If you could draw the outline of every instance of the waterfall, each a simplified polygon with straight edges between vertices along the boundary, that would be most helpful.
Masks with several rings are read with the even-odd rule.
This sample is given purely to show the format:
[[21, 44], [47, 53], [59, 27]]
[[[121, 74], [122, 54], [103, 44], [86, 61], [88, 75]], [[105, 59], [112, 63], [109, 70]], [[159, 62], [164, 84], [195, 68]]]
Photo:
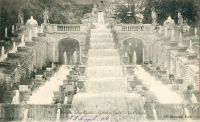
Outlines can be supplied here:
[[29, 41], [32, 41], [32, 32], [30, 28], [29, 33]]
[[5, 50], [3, 45], [1, 51], [1, 55], [2, 57], [5, 53]]
[[14, 42], [13, 42], [13, 49], [14, 51], [16, 47], [16, 43]]
[[192, 44], [192, 40], [190, 40], [189, 47], [189, 48], [192, 52], [193, 48], [192, 46], [194, 46]]
[[199, 36], [198, 35], [198, 31], [196, 26], [195, 28], [195, 37]]
[[65, 50], [64, 55], [64, 64], [67, 65], [67, 54]]
[[174, 27], [171, 31], [171, 41], [174, 41]]
[[53, 45], [52, 49], [53, 47], [52, 52], [52, 62], [54, 62], [55, 58], [55, 47]]
[[152, 109], [153, 113], [154, 119], [157, 120], [157, 113], [155, 109], [155, 108]]
[[183, 40], [182, 36], [182, 32], [180, 32], [180, 37], [181, 45]]
[[35, 37], [38, 37], [38, 27], [36, 27], [35, 30]]
[[5, 29], [5, 37], [7, 38], [8, 37], [7, 32], [7, 26]]
[[22, 122], [27, 122], [28, 116], [28, 111], [30, 110], [26, 109], [25, 110], [23, 116]]
[[144, 51], [145, 51], [143, 46], [142, 55], [143, 63], [144, 65], [145, 59], [144, 60], [145, 55], [144, 57]]
[[20, 98], [19, 90], [16, 90], [15, 93], [15, 95], [12, 100], [12, 104], [20, 104], [20, 100], [19, 96]]
[[137, 63], [137, 55], [135, 50], [134, 49], [133, 56], [133, 62], [135, 66]]
[[[100, 26], [99, 23], [97, 29], [92, 29], [91, 32], [91, 40], [90, 38], [91, 47], [88, 53], [88, 62], [86, 70], [87, 78], [87, 82], [85, 82], [85, 93], [80, 93], [75, 95], [72, 102], [72, 110], [75, 114], [84, 112], [86, 114], [108, 114], [112, 118], [126, 120], [130, 121], [134, 118], [138, 117], [139, 119], [143, 118], [144, 113], [144, 109], [143, 107], [144, 103], [141, 96], [136, 93], [128, 93], [128, 83], [126, 82], [126, 78], [123, 74], [122, 67], [120, 61], [120, 56], [116, 48], [114, 48], [114, 44], [112, 34], [109, 29], [106, 28], [104, 24]], [[115, 112], [120, 112], [120, 114], [115, 114]], [[124, 54], [127, 55], [127, 53]]]
[[192, 98], [191, 96], [192, 103], [198, 103], [198, 101], [195, 95], [194, 94], [193, 92], [192, 94]]
[[23, 47], [25, 45], [25, 41], [24, 34], [22, 34], [21, 39], [21, 43]]
[[168, 33], [167, 32], [167, 28], [165, 26], [164, 33], [165, 37], [167, 37]]
[[104, 24], [104, 16], [103, 12], [98, 12], [98, 24]]
[[190, 114], [188, 109], [186, 108], [188, 107], [184, 107], [185, 114], [185, 118], [186, 116], [187, 120], [190, 120]]
[[56, 122], [59, 122], [60, 120], [60, 109], [61, 108], [57, 109], [56, 118]]
[[74, 63], [78, 62], [77, 61], [77, 51], [74, 51], [73, 56]]
[[12, 25], [12, 34], [14, 34], [14, 25]]

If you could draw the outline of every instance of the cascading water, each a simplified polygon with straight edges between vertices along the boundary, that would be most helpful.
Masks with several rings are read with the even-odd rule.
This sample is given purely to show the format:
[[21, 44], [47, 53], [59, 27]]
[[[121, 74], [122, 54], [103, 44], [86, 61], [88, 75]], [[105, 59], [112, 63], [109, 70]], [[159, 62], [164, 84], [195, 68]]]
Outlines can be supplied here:
[[153, 107], [152, 111], [153, 109], [153, 115], [155, 120], [159, 119], [157, 117], [157, 113], [155, 109]]
[[16, 48], [16, 44], [17, 43], [13, 42], [13, 50], [17, 49]]
[[175, 37], [174, 36], [174, 27], [171, 31], [171, 41], [174, 41]]
[[137, 63], [137, 55], [135, 50], [134, 49], [133, 58], [133, 62], [135, 66]]
[[[88, 65], [86, 70], [87, 78], [87, 82], [85, 83], [86, 91], [85, 93], [80, 93], [75, 95], [73, 101], [72, 106], [72, 110], [74, 114], [80, 113], [89, 114], [109, 114], [111, 119], [115, 118], [123, 120], [134, 118], [134, 119], [139, 118], [141, 119], [141, 116], [143, 116], [143, 102], [142, 98], [139, 94], [133, 93], [127, 93], [127, 81], [123, 76], [122, 67], [120, 64], [120, 58], [118, 53], [116, 49], [114, 49], [114, 44], [112, 35], [109, 29], [108, 29], [103, 25], [98, 24], [96, 29], [91, 30], [91, 48], [89, 51]], [[129, 113], [132, 116], [128, 116]], [[115, 115], [120, 114], [121, 115]]]
[[63, 58], [64, 56], [64, 64], [67, 65], [67, 54], [65, 50], [64, 54]]
[[73, 56], [74, 60], [73, 58], [75, 64], [77, 61], [77, 51], [74, 51]]
[[25, 46], [25, 40], [24, 33], [21, 38], [21, 46]]
[[164, 33], [165, 37], [167, 37], [168, 33], [167, 32], [167, 28], [165, 26]]
[[61, 113], [60, 109], [57, 109], [56, 120], [56, 122], [59, 122], [60, 120], [60, 111]]
[[1, 51], [1, 55], [2, 57], [5, 53], [5, 50], [3, 45]]
[[30, 110], [26, 109], [25, 110], [23, 116], [22, 122], [27, 122], [28, 116], [28, 111]]
[[19, 99], [20, 95], [18, 90], [15, 91], [15, 96], [13, 97], [12, 104], [20, 104], [20, 97]]
[[103, 24], [104, 24], [104, 16], [103, 12], [98, 12], [98, 23]]

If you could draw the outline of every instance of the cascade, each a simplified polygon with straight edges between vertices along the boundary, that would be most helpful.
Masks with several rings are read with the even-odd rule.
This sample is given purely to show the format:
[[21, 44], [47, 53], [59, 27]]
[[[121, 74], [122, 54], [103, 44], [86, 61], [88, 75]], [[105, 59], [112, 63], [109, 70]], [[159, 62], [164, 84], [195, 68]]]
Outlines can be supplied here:
[[16, 43], [14, 42], [13, 42], [13, 49], [14, 51], [16, 47]]
[[153, 115], [155, 120], [157, 120], [157, 113], [155, 109], [153, 107], [152, 111], [153, 109]]
[[20, 98], [19, 90], [16, 90], [15, 92], [15, 96], [13, 97], [12, 104], [20, 104], [20, 100], [19, 96]]
[[25, 46], [25, 42], [24, 33], [21, 38], [21, 46]]
[[15, 31], [14, 25], [12, 25], [12, 34], [14, 34], [14, 29]]
[[5, 50], [3, 45], [1, 51], [1, 55], [2, 57], [5, 53]]
[[28, 111], [30, 110], [26, 109], [25, 110], [23, 116], [22, 122], [27, 122], [28, 116]]
[[198, 35], [198, 31], [196, 26], [195, 28], [195, 37], [199, 36]]
[[168, 33], [167, 32], [167, 28], [165, 26], [164, 33], [165, 37], [167, 37]]
[[64, 64], [67, 65], [67, 54], [65, 50], [64, 55]]
[[77, 61], [77, 51], [74, 51], [73, 56], [74, 60], [73, 58], [75, 64]]
[[[144, 113], [142, 97], [136, 93], [128, 93], [127, 88], [128, 84], [126, 78], [123, 76], [122, 67], [120, 63], [120, 57], [116, 49], [114, 49], [114, 44], [112, 34], [110, 30], [106, 28], [105, 24], [99, 24], [103, 22], [98, 17], [98, 25], [96, 23], [97, 28], [91, 30], [91, 34], [90, 43], [91, 47], [88, 53], [88, 64], [86, 70], [87, 77], [87, 81], [85, 84], [85, 89], [86, 87], [85, 93], [79, 93], [75, 95], [72, 104], [72, 110], [75, 114], [79, 113], [90, 114], [107, 114], [111, 115], [111, 119], [116, 115], [118, 120], [120, 117], [123, 121], [126, 117], [127, 121], [131, 118], [135, 118], [139, 117], [141, 119]], [[99, 17], [102, 13], [99, 13], [98, 16]], [[120, 116], [115, 114], [120, 113]]]
[[6, 26], [5, 31], [5, 35], [6, 39], [8, 36], [7, 32], [8, 30]]
[[174, 41], [174, 27], [171, 31], [171, 41]]
[[56, 122], [59, 122], [60, 120], [60, 109], [57, 109], [56, 120]]
[[133, 62], [135, 66], [137, 63], [137, 55], [135, 50], [134, 49], [133, 58]]

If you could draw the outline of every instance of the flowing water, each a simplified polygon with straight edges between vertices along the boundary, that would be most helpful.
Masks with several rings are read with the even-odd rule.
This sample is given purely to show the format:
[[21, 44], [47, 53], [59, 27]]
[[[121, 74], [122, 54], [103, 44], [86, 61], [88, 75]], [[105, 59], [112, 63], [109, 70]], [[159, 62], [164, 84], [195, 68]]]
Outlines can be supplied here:
[[134, 49], [133, 58], [133, 63], [136, 64], [137, 64], [137, 55], [135, 50]]
[[108, 114], [110, 119], [114, 121], [134, 119], [132, 118], [137, 119], [142, 118], [144, 112], [143, 107], [143, 102], [142, 98], [139, 94], [133, 93], [127, 93], [127, 81], [123, 75], [122, 68], [120, 61], [120, 57], [116, 49], [114, 49], [114, 44], [112, 34], [110, 30], [106, 28], [104, 24], [96, 24], [96, 29], [91, 29], [91, 49], [89, 50], [88, 65], [86, 71], [87, 76], [87, 80], [85, 84], [86, 88], [86, 93], [79, 93], [75, 95], [73, 101], [72, 106], [72, 110], [74, 114], [80, 113], [91, 114]]
[[62, 65], [59, 69], [49, 80], [50, 81], [46, 81], [46, 83], [42, 86], [34, 93], [32, 95], [29, 99], [28, 104], [51, 104], [52, 102], [53, 96], [54, 98], [54, 93], [55, 91], [59, 91], [59, 86], [63, 84], [63, 80], [65, 80], [67, 75], [69, 74], [69, 71], [66, 65]]
[[64, 64], [67, 65], [67, 55], [66, 50], [63, 55], [64, 55]]
[[57, 109], [56, 122], [59, 122], [60, 120], [60, 111], [61, 113], [60, 109]]
[[20, 95], [18, 90], [15, 91], [15, 96], [13, 97], [12, 104], [20, 104], [20, 97], [19, 99]]
[[26, 109], [25, 110], [23, 116], [22, 122], [27, 122], [28, 116], [28, 111], [30, 110]]
[[2, 57], [5, 53], [5, 50], [3, 45], [1, 51], [1, 55]]
[[177, 93], [166, 86], [167, 85], [162, 84], [162, 81], [156, 79], [155, 76], [150, 75], [147, 71], [144, 70], [141, 66], [137, 65], [137, 67], [135, 71], [135, 75], [136, 74], [138, 78], [143, 80], [143, 84], [147, 87], [148, 87], [149, 90], [154, 93], [154, 94], [157, 98], [158, 102], [162, 104], [181, 104], [183, 101], [182, 97]]

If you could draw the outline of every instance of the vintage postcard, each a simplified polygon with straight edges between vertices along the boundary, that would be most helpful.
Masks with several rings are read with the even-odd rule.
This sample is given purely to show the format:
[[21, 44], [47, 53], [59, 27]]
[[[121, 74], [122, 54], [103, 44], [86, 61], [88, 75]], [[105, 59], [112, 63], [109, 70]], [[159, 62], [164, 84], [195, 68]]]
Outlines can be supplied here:
[[200, 101], [199, 46], [200, 42], [199, 33], [199, 25], [200, 5], [199, 0], [0, 0], [0, 122], [200, 122]]

